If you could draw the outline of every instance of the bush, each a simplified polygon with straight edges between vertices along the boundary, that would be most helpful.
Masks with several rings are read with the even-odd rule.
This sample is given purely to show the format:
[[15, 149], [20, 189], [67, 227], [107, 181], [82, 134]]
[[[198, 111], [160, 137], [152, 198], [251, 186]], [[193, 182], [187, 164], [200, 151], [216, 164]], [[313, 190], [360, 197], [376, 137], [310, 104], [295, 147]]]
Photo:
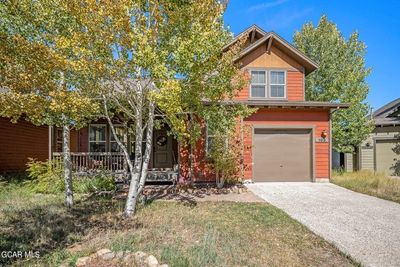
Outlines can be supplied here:
[[[235, 184], [241, 182], [242, 176], [241, 171], [247, 170], [249, 166], [245, 164], [242, 157], [242, 153], [244, 149], [243, 141], [240, 135], [236, 132], [233, 132], [226, 135], [219, 133], [214, 134], [209, 155], [208, 154], [209, 165], [214, 171], [216, 175], [216, 181], [219, 188], [223, 187], [225, 183], [231, 184]], [[251, 129], [245, 126], [244, 126], [243, 130], [243, 134], [247, 133]]]
[[29, 159], [31, 160], [27, 163], [28, 169], [27, 168], [28, 176], [31, 180], [31, 186], [33, 191], [37, 193], [56, 193], [63, 192], [64, 188], [64, 182], [62, 178], [62, 168], [57, 165], [54, 161], [48, 160], [44, 162], [33, 160], [35, 159]]
[[[31, 159], [27, 165], [28, 177], [32, 180], [30, 181], [31, 189], [36, 193], [40, 193], [51, 194], [63, 192], [64, 188], [63, 169], [57, 164], [54, 161], [48, 160], [44, 162], [38, 161]], [[110, 191], [115, 190], [114, 176], [105, 173], [99, 173], [94, 176], [85, 176], [73, 177], [73, 190], [77, 193], [88, 193], [102, 191]]]
[[113, 176], [106, 173], [100, 173], [96, 175], [89, 177], [88, 176], [76, 177], [73, 181], [73, 188], [75, 192], [80, 193], [87, 193], [103, 191], [112, 191], [116, 189], [114, 178]]
[[[216, 181], [219, 188], [223, 187], [226, 182], [236, 183], [239, 179], [240, 165], [240, 146], [239, 140], [237, 140], [233, 137], [230, 138], [219, 134], [215, 134], [212, 143], [211, 150], [209, 156], [211, 161], [211, 165], [214, 170], [216, 174]], [[228, 140], [230, 141], [228, 146]]]

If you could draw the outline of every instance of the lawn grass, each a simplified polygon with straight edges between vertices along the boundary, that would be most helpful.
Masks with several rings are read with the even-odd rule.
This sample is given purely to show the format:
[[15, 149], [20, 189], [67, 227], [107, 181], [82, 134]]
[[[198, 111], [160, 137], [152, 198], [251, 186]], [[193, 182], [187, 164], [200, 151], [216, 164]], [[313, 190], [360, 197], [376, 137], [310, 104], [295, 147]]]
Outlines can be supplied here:
[[332, 245], [313, 233], [283, 212], [271, 205], [260, 203], [206, 202], [191, 203], [170, 201], [155, 201], [146, 205], [140, 205], [136, 218], [125, 220], [121, 219], [124, 201], [96, 197], [88, 199], [84, 196], [77, 196], [77, 203], [72, 211], [66, 211], [62, 205], [63, 195], [40, 195], [31, 193], [24, 186], [2, 183], [0, 191], [0, 251], [9, 250], [36, 250], [41, 252], [41, 259], [13, 262], [0, 258], [0, 265], [12, 263], [29, 266], [57, 266], [63, 263], [73, 265], [78, 257], [88, 255], [101, 248], [108, 248], [115, 251], [126, 250], [136, 251], [141, 250], [154, 255], [162, 262], [167, 263], [171, 266], [355, 266], [353, 261], [341, 253]]
[[392, 178], [380, 173], [376, 173], [369, 171], [360, 171], [358, 172], [338, 173], [334, 173], [332, 180], [332, 182], [338, 185], [354, 191], [378, 197], [384, 199], [400, 203], [400, 178]]

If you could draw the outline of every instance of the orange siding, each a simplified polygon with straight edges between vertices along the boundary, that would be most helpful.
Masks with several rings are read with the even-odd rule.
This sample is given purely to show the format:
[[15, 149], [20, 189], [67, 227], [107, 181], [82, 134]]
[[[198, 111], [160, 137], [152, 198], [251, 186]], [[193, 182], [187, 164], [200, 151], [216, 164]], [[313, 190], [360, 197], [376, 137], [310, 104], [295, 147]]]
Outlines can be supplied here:
[[[191, 180], [193, 182], [215, 182], [215, 175], [212, 171], [207, 160], [205, 148], [206, 145], [205, 138], [200, 138], [196, 144], [192, 149], [192, 164], [191, 175], [190, 172], [190, 162], [189, 158], [190, 154], [190, 145], [186, 144], [180, 144], [179, 151], [180, 178], [181, 182], [186, 182]], [[202, 132], [202, 136], [205, 137], [205, 127], [203, 127]]]
[[304, 75], [302, 72], [298, 71], [287, 71], [287, 97], [288, 101], [304, 101]]
[[[329, 111], [323, 110], [298, 110], [266, 109], [261, 109], [245, 120], [245, 124], [252, 126], [256, 124], [271, 125], [283, 125], [288, 127], [292, 126], [301, 125], [312, 126], [315, 130], [315, 138], [318, 138], [324, 129], [329, 135]], [[318, 143], [313, 140], [315, 156], [314, 160], [315, 178], [329, 178], [329, 163], [330, 159], [329, 148], [329, 143]], [[245, 136], [245, 149], [244, 162], [248, 167], [245, 172], [245, 179], [252, 179], [252, 132]]]
[[[288, 128], [291, 126], [305, 126], [314, 128], [314, 138], [318, 138], [324, 130], [329, 134], [329, 111], [325, 110], [309, 109], [259, 109], [256, 113], [244, 120], [245, 125], [252, 127], [260, 124], [265, 125], [284, 126]], [[203, 137], [197, 144], [196, 148], [193, 149], [193, 162], [192, 181], [215, 181], [215, 177], [207, 165], [205, 154], [205, 140]], [[330, 159], [329, 148], [329, 143], [319, 143], [313, 140], [314, 150], [314, 158], [313, 162], [315, 173], [315, 178], [329, 178], [329, 163]], [[245, 131], [244, 146], [244, 162], [245, 168], [244, 175], [245, 179], [252, 179], [252, 131]], [[180, 153], [180, 168], [181, 180], [188, 181], [189, 177], [189, 148], [181, 146]], [[329, 140], [329, 136], [326, 138]]]
[[248, 100], [250, 96], [249, 93], [249, 88], [247, 85], [246, 87], [240, 90], [233, 99], [236, 100]]
[[48, 126], [35, 126], [28, 122], [22, 120], [15, 124], [11, 123], [8, 118], [0, 118], [0, 173], [5, 172], [17, 172], [26, 170], [26, 163], [28, 162], [28, 158], [34, 158], [41, 161], [48, 159]]

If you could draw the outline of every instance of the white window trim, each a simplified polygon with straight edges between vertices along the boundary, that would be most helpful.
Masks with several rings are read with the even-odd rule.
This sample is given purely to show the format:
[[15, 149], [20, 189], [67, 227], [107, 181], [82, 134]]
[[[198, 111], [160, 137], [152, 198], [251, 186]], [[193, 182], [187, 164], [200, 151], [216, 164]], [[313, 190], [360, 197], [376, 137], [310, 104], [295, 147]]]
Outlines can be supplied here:
[[[272, 69], [268, 70], [269, 83], [268, 86], [269, 98], [274, 99], [286, 99], [287, 97], [287, 70], [277, 69]], [[272, 81], [271, 76], [271, 72], [283, 72], [284, 74], [284, 84], [273, 84], [269, 82]], [[272, 87], [271, 89], [271, 85], [283, 85], [284, 87], [284, 96], [282, 97], [273, 97], [271, 93]]]
[[[268, 98], [268, 77], [268, 70], [266, 69], [250, 69], [250, 85], [249, 92], [250, 98], [255, 99], [263, 99]], [[251, 76], [253, 71], [263, 71], [265, 74], [265, 83], [251, 83]], [[264, 97], [253, 97], [252, 94], [252, 85], [260, 86], [264, 86]]]
[[[90, 153], [91, 151], [92, 153], [90, 144], [93, 143], [104, 143], [105, 145], [105, 152], [107, 152], [107, 124], [89, 124], [88, 129], [88, 149]], [[97, 127], [104, 127], [105, 129], [105, 140], [103, 141], [91, 141], [90, 138], [90, 129], [92, 126]]]
[[[252, 89], [252, 84], [250, 80], [249, 89], [249, 99], [258, 100], [274, 100], [272, 99], [286, 100], [287, 98], [287, 69], [271, 68], [249, 68], [248, 70], [250, 73], [250, 79], [251, 77], [251, 72], [254, 71], [264, 71], [266, 74], [265, 93], [265, 97], [253, 97], [251, 87]], [[272, 97], [271, 94], [270, 73], [271, 71], [282, 72], [284, 72], [284, 77], [285, 81], [284, 88], [284, 97]], [[263, 84], [259, 84], [257, 83], [253, 85], [265, 85]]]
[[[215, 138], [215, 135], [209, 135], [209, 130], [208, 130], [209, 128], [207, 122], [206, 125], [206, 131], [205, 142], [205, 146], [206, 156], [209, 156], [210, 155], [210, 151], [208, 149], [208, 139], [209, 137], [214, 138]], [[225, 138], [225, 144], [227, 150], [229, 147], [229, 139], [226, 135]]]
[[214, 135], [210, 135], [209, 132], [209, 127], [207, 122], [206, 124], [206, 129], [205, 144], [205, 149], [207, 157], [210, 153], [210, 152], [208, 148], [209, 148], [209, 144], [208, 140], [210, 136], [212, 138], [216, 137]]

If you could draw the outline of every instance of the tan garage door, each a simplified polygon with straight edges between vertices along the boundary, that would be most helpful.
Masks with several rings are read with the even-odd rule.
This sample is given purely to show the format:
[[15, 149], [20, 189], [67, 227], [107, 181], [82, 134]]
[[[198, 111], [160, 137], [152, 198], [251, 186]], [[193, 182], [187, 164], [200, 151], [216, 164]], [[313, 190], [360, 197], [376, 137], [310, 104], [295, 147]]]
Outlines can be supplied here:
[[397, 143], [396, 140], [376, 140], [376, 152], [375, 156], [376, 160], [376, 171], [385, 173], [389, 175], [395, 175], [400, 176], [400, 143]]
[[253, 181], [258, 182], [288, 181], [287, 182], [311, 181], [312, 173], [312, 165], [311, 134], [311, 130], [290, 129], [286, 130], [279, 130], [263, 129], [254, 129], [253, 168]]

